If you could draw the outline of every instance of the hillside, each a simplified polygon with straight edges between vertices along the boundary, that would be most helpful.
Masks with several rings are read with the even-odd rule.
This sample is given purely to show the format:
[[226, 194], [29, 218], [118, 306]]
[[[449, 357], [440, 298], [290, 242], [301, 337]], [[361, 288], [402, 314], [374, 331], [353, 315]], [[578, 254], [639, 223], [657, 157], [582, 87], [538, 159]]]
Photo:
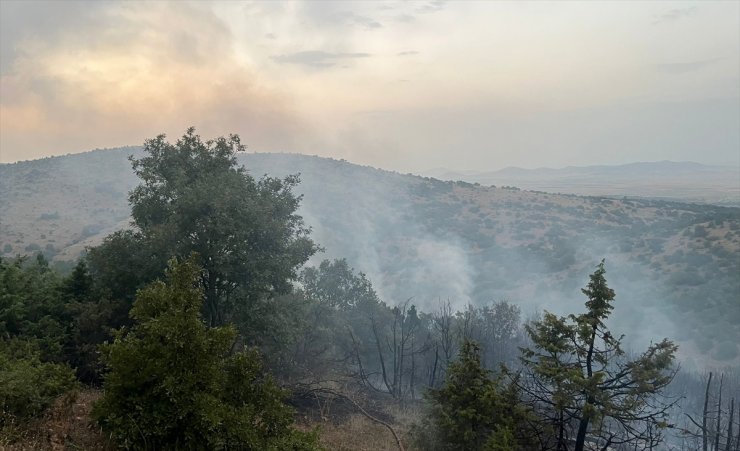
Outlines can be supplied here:
[[[392, 304], [410, 298], [426, 312], [437, 308], [441, 299], [450, 299], [456, 306], [506, 299], [521, 306], [526, 315], [545, 309], [564, 314], [580, 307], [584, 299], [579, 289], [587, 282], [579, 276], [588, 273], [601, 258], [606, 258], [610, 284], [617, 291], [617, 302], [629, 307], [616, 308], [613, 330], [626, 333], [636, 344], [668, 336], [681, 342], [683, 359], [700, 363], [738, 364], [740, 356], [740, 208], [650, 200], [588, 197], [482, 186], [395, 173], [324, 158], [287, 154], [243, 154], [238, 157], [254, 176], [301, 173], [300, 193], [304, 195], [301, 212], [313, 231], [313, 238], [327, 250], [313, 259], [346, 257], [355, 268], [367, 273], [383, 298]], [[74, 260], [86, 247], [97, 244], [106, 234], [128, 225], [127, 191], [137, 183], [126, 157], [138, 148], [98, 151], [0, 166], [0, 251], [5, 256], [41, 251], [58, 262]]]
[[491, 172], [468, 171], [458, 172], [440, 168], [426, 171], [426, 175], [442, 179], [459, 180], [486, 185], [509, 185], [527, 189], [584, 195], [624, 196], [705, 203], [728, 206], [740, 206], [740, 168], [729, 166], [711, 166], [688, 162], [661, 161], [636, 163], [613, 166], [592, 166], [580, 167], [525, 169], [513, 167]]

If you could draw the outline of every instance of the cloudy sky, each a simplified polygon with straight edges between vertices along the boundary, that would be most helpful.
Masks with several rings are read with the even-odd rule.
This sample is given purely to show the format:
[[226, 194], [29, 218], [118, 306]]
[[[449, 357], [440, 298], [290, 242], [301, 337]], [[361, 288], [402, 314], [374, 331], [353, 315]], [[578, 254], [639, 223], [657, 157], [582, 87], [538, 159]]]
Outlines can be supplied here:
[[323, 155], [405, 172], [436, 168], [491, 170], [513, 165], [527, 167], [603, 164], [664, 160], [740, 165], [740, 2], [413, 2], [109, 2], [20, 2], [0, 1], [0, 163], [123, 145], [136, 145], [163, 132], [174, 139], [192, 124], [205, 138], [237, 132], [252, 151], [281, 151]]

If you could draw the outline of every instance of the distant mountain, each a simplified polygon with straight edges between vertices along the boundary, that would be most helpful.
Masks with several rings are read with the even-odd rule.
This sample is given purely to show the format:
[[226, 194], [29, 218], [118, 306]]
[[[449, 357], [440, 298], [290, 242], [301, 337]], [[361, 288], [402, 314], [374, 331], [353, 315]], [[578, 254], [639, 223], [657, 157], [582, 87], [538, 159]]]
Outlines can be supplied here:
[[[562, 314], [581, 310], [584, 299], [580, 290], [587, 282], [587, 276], [603, 257], [607, 262], [607, 278], [618, 295], [612, 330], [621, 331], [638, 344], [667, 336], [680, 341], [682, 357], [698, 364], [740, 364], [740, 208], [651, 200], [562, 195], [500, 186], [515, 184], [495, 179], [493, 187], [395, 173], [326, 158], [289, 154], [240, 154], [238, 159], [253, 176], [301, 173], [302, 215], [313, 229], [312, 236], [327, 251], [314, 259], [346, 257], [353, 267], [368, 274], [383, 299], [392, 304], [410, 299], [427, 312], [437, 309], [441, 300], [450, 299], [457, 308], [505, 298], [521, 306], [526, 316], [545, 309]], [[59, 263], [77, 258], [86, 246], [96, 245], [108, 234], [129, 224], [128, 190], [138, 184], [126, 156], [142, 152], [139, 148], [124, 148], [0, 165], [0, 253], [5, 256], [42, 252]], [[559, 174], [596, 174], [596, 168], [570, 168], [554, 171]], [[636, 164], [631, 173], [651, 171], [650, 165]], [[678, 167], [694, 173], [690, 166], [679, 162]], [[605, 168], [601, 171], [630, 172], [625, 169]]]
[[740, 167], [724, 166], [710, 166], [692, 162], [680, 162], [662, 161], [660, 162], [643, 162], [612, 166], [567, 167], [559, 169], [544, 168], [530, 169], [511, 167], [496, 171], [487, 172], [473, 171], [452, 171], [441, 168], [426, 171], [425, 175], [447, 180], [458, 180], [485, 185], [506, 186], [515, 186], [524, 189], [570, 194], [639, 197], [702, 203], [730, 206], [740, 206]]

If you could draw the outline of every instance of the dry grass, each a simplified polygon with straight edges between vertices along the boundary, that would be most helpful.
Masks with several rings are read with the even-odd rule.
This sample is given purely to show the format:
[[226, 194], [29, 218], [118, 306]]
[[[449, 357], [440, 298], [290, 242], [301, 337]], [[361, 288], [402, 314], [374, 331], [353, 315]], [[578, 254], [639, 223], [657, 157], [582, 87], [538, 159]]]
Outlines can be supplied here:
[[[91, 405], [102, 395], [99, 390], [87, 389], [58, 398], [42, 417], [25, 424], [12, 424], [0, 429], [0, 451], [112, 450], [99, 427], [90, 420]], [[398, 449], [395, 439], [387, 428], [370, 420], [358, 412], [342, 415], [342, 419], [332, 421], [326, 418], [319, 420], [317, 415], [311, 419], [307, 416], [299, 417], [297, 427], [302, 430], [312, 430], [318, 427], [321, 446], [328, 450], [335, 451], [394, 451]], [[386, 412], [385, 419], [389, 420], [401, 439], [405, 450], [411, 450], [409, 433], [412, 425], [419, 419], [419, 410], [413, 407], [389, 407]]]
[[[352, 414], [346, 421], [340, 424], [335, 424], [328, 422], [319, 425], [320, 444], [329, 450], [342, 451], [364, 451], [399, 450], [396, 442], [389, 430], [383, 426], [373, 422], [360, 414]], [[398, 431], [402, 438], [402, 433]]]
[[79, 392], [65, 395], [57, 399], [53, 406], [40, 418], [23, 425], [9, 425], [0, 430], [0, 451], [48, 451], [71, 450], [111, 450], [98, 426], [91, 422], [90, 417], [92, 405], [100, 396], [100, 391], [86, 389]]
[[[328, 421], [303, 423], [298, 425], [300, 429], [309, 430], [318, 427], [320, 442], [325, 449], [333, 451], [397, 451], [399, 448], [391, 432], [384, 426], [374, 422], [358, 412], [348, 415], [341, 422]], [[412, 450], [409, 433], [413, 424], [419, 419], [419, 411], [414, 408], [404, 408], [396, 407], [389, 409], [388, 414], [393, 418], [392, 426], [400, 438], [405, 450]]]

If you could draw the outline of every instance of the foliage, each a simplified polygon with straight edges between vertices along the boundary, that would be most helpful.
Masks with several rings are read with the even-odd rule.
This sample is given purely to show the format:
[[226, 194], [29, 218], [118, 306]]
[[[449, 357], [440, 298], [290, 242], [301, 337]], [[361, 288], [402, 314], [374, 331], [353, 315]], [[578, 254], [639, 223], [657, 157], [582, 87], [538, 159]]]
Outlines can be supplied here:
[[440, 388], [429, 390], [427, 398], [431, 405], [425, 433], [420, 434], [420, 446], [425, 449], [464, 450], [488, 450], [513, 451], [527, 448], [526, 439], [520, 432], [527, 416], [527, 410], [519, 404], [517, 388], [512, 384], [505, 384], [504, 377], [491, 378], [490, 373], [481, 366], [480, 347], [474, 342], [466, 340], [461, 347], [459, 358], [450, 365], [444, 385]]
[[204, 312], [209, 326], [238, 322], [245, 332], [254, 325], [253, 304], [277, 294], [289, 293], [299, 267], [318, 249], [311, 240], [300, 216], [296, 214], [300, 199], [291, 192], [298, 182], [297, 175], [282, 179], [265, 177], [257, 181], [242, 167], [237, 167], [235, 154], [245, 149], [236, 135], [203, 142], [191, 127], [183, 137], [174, 144], [167, 142], [163, 134], [144, 143], [145, 156], [139, 159], [131, 159], [134, 171], [142, 182], [129, 195], [135, 230], [119, 232], [107, 238], [101, 247], [91, 252], [90, 261], [94, 273], [111, 285], [114, 297], [131, 297], [137, 288], [161, 275], [169, 258], [173, 256], [185, 258], [195, 251], [204, 270], [201, 277], [205, 295]]
[[135, 323], [130, 329], [124, 328], [117, 332], [114, 342], [103, 347], [104, 360], [109, 370], [105, 377], [105, 394], [92, 413], [120, 447], [130, 449], [177, 449], [181, 448], [214, 449], [234, 448], [255, 450], [314, 449], [315, 437], [292, 430], [292, 411], [280, 401], [284, 394], [263, 371], [257, 351], [230, 352], [237, 338], [234, 327], [210, 328], [202, 321], [200, 313], [204, 295], [201, 283], [201, 272], [193, 257], [181, 264], [173, 260], [166, 275], [166, 282], [157, 281], [140, 290], [131, 311]]
[[[712, 364], [712, 358], [726, 359], [722, 364], [735, 365], [739, 362], [731, 357], [740, 351], [740, 307], [736, 301], [740, 286], [740, 258], [740, 209], [697, 203], [683, 203], [646, 199], [610, 199], [470, 186], [392, 173], [324, 158], [285, 154], [244, 153], [237, 156], [255, 178], [265, 173], [280, 177], [300, 171], [302, 183], [294, 189], [306, 195], [300, 204], [311, 214], [311, 222], [323, 244], [335, 256], [344, 256], [357, 268], [383, 275], [382, 290], [388, 301], [401, 301], [413, 296], [415, 300], [462, 299], [453, 281], [469, 281], [469, 298], [476, 305], [504, 296], [517, 301], [529, 296], [526, 286], [538, 291], [538, 305], [549, 305], [580, 284], [577, 275], [587, 272], [580, 256], [604, 251], [611, 258], [628, 263], [614, 269], [613, 280], [635, 280], [620, 289], [620, 302], [635, 299], [648, 308], [661, 309], [674, 324], [682, 324], [674, 339], [704, 346], [707, 351], [685, 352], [701, 364]], [[133, 152], [140, 159], [142, 149], [122, 148], [0, 166], [4, 206], [1, 240], [18, 252], [35, 240], [42, 250], [53, 238], [62, 255], [75, 255], [79, 250], [79, 232], [85, 225], [105, 225], [104, 231], [128, 218], [127, 192], [138, 183], [125, 156]], [[446, 258], [437, 259], [439, 247], [453, 249], [468, 260], [464, 267]], [[161, 274], [167, 259], [166, 254], [144, 283]], [[37, 220], [42, 211], [61, 215], [51, 223]], [[127, 252], [153, 254], [149, 248], [132, 246]], [[57, 189], [71, 179], [77, 183], [74, 190]], [[696, 226], [704, 227], [707, 236], [693, 237]], [[132, 300], [137, 286], [129, 287], [128, 294]]]
[[38, 348], [35, 343], [18, 339], [0, 340], [0, 428], [8, 422], [16, 418], [26, 418], [40, 414], [58, 396], [76, 388], [76, 383], [73, 370], [66, 365], [41, 361]]
[[633, 359], [628, 359], [621, 347], [622, 337], [614, 337], [604, 324], [613, 309], [615, 293], [606, 283], [603, 260], [591, 276], [588, 285], [582, 291], [587, 297], [585, 313], [560, 317], [546, 312], [543, 319], [525, 326], [533, 346], [522, 350], [522, 363], [531, 371], [525, 389], [539, 411], [555, 430], [558, 450], [563, 448], [575, 429], [576, 451], [584, 449], [587, 434], [607, 445], [631, 443], [654, 445], [659, 442], [671, 403], [666, 403], [660, 394], [674, 376], [673, 362], [677, 347], [667, 339], [651, 345], [644, 353]]
[[70, 318], [60, 297], [61, 278], [51, 269], [43, 255], [39, 254], [35, 259], [20, 257], [10, 260], [0, 259], [0, 336], [6, 339], [19, 338], [33, 343], [42, 360], [59, 362], [64, 360], [64, 349], [67, 336], [67, 324]]
[[319, 301], [328, 307], [345, 310], [365, 304], [378, 302], [378, 297], [367, 277], [363, 273], [355, 274], [345, 259], [338, 259], [333, 261], [323, 260], [318, 267], [309, 267], [303, 271], [301, 281], [305, 291], [308, 296]]
[[80, 260], [68, 277], [63, 280], [60, 292], [70, 319], [68, 326], [68, 332], [65, 358], [76, 370], [77, 376], [80, 380], [86, 383], [98, 384], [102, 382], [101, 375], [102, 368], [99, 359], [98, 345], [112, 338], [112, 329], [129, 323], [127, 316], [129, 304], [123, 301], [111, 300], [109, 291], [105, 290], [101, 293], [89, 271], [85, 260]]

